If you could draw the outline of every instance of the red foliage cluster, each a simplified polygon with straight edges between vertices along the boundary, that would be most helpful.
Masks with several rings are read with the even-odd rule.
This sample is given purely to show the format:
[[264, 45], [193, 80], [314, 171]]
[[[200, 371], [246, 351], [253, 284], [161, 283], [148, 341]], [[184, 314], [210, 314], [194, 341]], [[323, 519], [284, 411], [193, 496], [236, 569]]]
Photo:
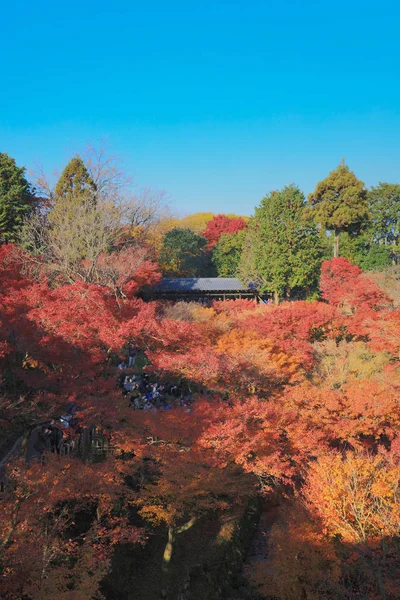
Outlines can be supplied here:
[[376, 309], [390, 305], [390, 300], [386, 293], [381, 290], [375, 283], [364, 275], [359, 267], [350, 263], [345, 258], [333, 258], [332, 260], [323, 262], [322, 264], [320, 286], [323, 298], [334, 306], [343, 307], [347, 307], [351, 310], [360, 309]]
[[242, 217], [229, 217], [223, 214], [220, 214], [213, 217], [211, 220], [207, 222], [206, 227], [202, 234], [208, 241], [208, 247], [210, 251], [213, 248], [223, 233], [229, 234], [233, 234], [246, 228], [248, 226]]
[[[124, 268], [104, 261], [103, 269], [123, 293], [116, 295], [114, 286], [77, 283], [51, 288], [46, 281], [31, 281], [22, 276], [6, 247], [1, 247], [0, 360], [4, 400], [0, 417], [10, 428], [21, 415], [32, 422], [60, 410], [73, 397], [86, 409], [86, 421], [108, 425], [115, 455], [100, 466], [86, 464], [82, 470], [62, 459], [29, 469], [17, 465], [14, 474], [16, 486], [7, 498], [1, 532], [9, 539], [2, 552], [11, 596], [18, 587], [18, 565], [23, 552], [45, 545], [44, 532], [62, 502], [71, 497], [78, 501], [81, 488], [85, 510], [101, 510], [91, 522], [89, 537], [97, 550], [94, 554], [84, 542], [59, 546], [72, 514], [66, 513], [48, 547], [54, 559], [45, 569], [61, 565], [55, 580], [65, 588], [76, 563], [94, 574], [94, 590], [106, 570], [113, 544], [126, 539], [137, 541], [141, 533], [130, 527], [122, 513], [115, 521], [112, 506], [120, 502], [134, 502], [145, 519], [154, 524], [165, 523], [171, 539], [209, 511], [228, 509], [230, 498], [240, 502], [253, 491], [256, 480], [264, 490], [279, 481], [303, 496], [302, 502], [316, 519], [303, 531], [315, 531], [332, 562], [336, 555], [328, 536], [341, 536], [346, 544], [363, 544], [378, 565], [377, 542], [384, 539], [389, 546], [395, 534], [400, 501], [394, 485], [399, 470], [400, 424], [400, 311], [392, 307], [388, 297], [357, 268], [341, 258], [323, 263], [321, 282], [322, 301], [285, 303], [279, 306], [256, 305], [245, 300], [218, 302], [208, 309], [196, 304], [168, 305], [143, 301], [133, 295], [139, 284], [158, 278], [154, 266], [143, 260], [135, 271], [134, 255], [126, 255], [133, 276], [125, 280]], [[195, 395], [193, 407], [147, 413], [133, 410], [115, 389], [116, 369], [110, 363], [110, 355], [130, 343], [139, 347], [151, 363], [147, 369], [166, 381], [183, 381]], [[54, 590], [36, 582], [43, 562], [33, 562], [22, 591], [36, 597], [50, 598]], [[372, 508], [362, 527], [367, 533], [362, 540], [350, 513], [356, 499]], [[138, 492], [125, 489], [125, 476], [138, 472]], [[13, 525], [14, 507], [20, 502], [26, 528]], [[338, 518], [340, 498], [346, 498], [347, 516]], [[293, 532], [301, 531], [300, 523], [288, 520]], [[393, 589], [394, 579], [387, 575], [386, 591]], [[102, 496], [102, 481], [107, 480], [108, 495]], [[21, 472], [29, 485], [21, 490]], [[359, 485], [356, 490], [349, 479], [356, 477]], [[45, 485], [52, 493], [42, 498]], [[37, 518], [39, 504], [45, 515]], [[63, 491], [54, 484], [62, 481]]]
[[[103, 377], [111, 351], [119, 351], [128, 341], [143, 342], [154, 322], [156, 307], [130, 295], [119, 299], [111, 286], [77, 283], [52, 288], [46, 280], [38, 282], [27, 279], [21, 274], [12, 246], [2, 246], [1, 251], [0, 322], [2, 367], [12, 381], [15, 389], [22, 383], [30, 388], [31, 404], [35, 396], [45, 410], [58, 411], [72, 397], [83, 405], [102, 404], [115, 387], [114, 382]], [[130, 275], [122, 286], [127, 294], [141, 286], [146, 279], [153, 281], [159, 277], [152, 263], [142, 261], [134, 276]], [[11, 419], [15, 416], [7, 410], [5, 415]], [[123, 278], [123, 269], [120, 265], [120, 278]], [[24, 412], [18, 404], [18, 415]]]
[[295, 355], [304, 367], [312, 366], [313, 351], [312, 342], [325, 337], [335, 336], [337, 326], [335, 318], [337, 313], [335, 307], [324, 303], [311, 303], [303, 301], [293, 303], [284, 303], [279, 306], [268, 306], [262, 314], [248, 316], [237, 324], [243, 330], [256, 330], [260, 334], [273, 340], [286, 351]]

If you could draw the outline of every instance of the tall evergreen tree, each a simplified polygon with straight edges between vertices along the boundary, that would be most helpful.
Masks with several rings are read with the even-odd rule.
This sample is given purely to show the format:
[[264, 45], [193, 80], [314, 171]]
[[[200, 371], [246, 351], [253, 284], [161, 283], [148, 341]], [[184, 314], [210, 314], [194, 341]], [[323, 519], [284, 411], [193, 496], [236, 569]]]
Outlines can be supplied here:
[[15, 160], [6, 153], [0, 153], [0, 241], [14, 241], [18, 232], [22, 225], [24, 219], [31, 210], [34, 198], [31, 187], [25, 176], [25, 168], [17, 166]]
[[55, 187], [54, 205], [48, 217], [50, 237], [58, 248], [56, 254], [64, 256], [64, 262], [70, 270], [75, 270], [77, 265], [84, 259], [88, 259], [90, 254], [95, 253], [103, 246], [101, 240], [104, 232], [102, 216], [99, 211], [99, 206], [96, 200], [96, 186], [87, 169], [81, 157], [77, 156], [71, 159], [63, 171]]
[[392, 259], [397, 262], [400, 249], [400, 184], [380, 183], [376, 187], [372, 187], [368, 194], [368, 198], [370, 210], [370, 226], [374, 241], [391, 247]]
[[323, 180], [318, 183], [314, 192], [308, 195], [308, 199], [313, 211], [315, 222], [321, 225], [334, 233], [334, 257], [339, 257], [339, 236], [341, 232], [346, 231], [350, 232], [361, 225], [368, 216], [367, 192], [363, 182], [357, 179], [353, 172], [349, 170], [348, 166], [343, 162]]
[[56, 185], [55, 192], [56, 202], [61, 199], [64, 200], [82, 201], [89, 200], [95, 202], [96, 186], [87, 169], [81, 157], [77, 155], [71, 159], [63, 171]]
[[305, 197], [297, 186], [291, 185], [285, 187], [280, 191], [273, 191], [264, 198], [255, 212], [255, 216], [248, 233], [249, 244], [245, 240], [239, 271], [240, 277], [246, 281], [254, 281], [259, 285], [261, 290], [274, 293], [276, 302], [280, 296], [289, 298], [294, 290], [301, 289], [311, 292], [317, 286], [321, 261], [323, 257], [323, 250], [319, 233], [315, 226], [307, 217], [307, 212], [305, 208]]

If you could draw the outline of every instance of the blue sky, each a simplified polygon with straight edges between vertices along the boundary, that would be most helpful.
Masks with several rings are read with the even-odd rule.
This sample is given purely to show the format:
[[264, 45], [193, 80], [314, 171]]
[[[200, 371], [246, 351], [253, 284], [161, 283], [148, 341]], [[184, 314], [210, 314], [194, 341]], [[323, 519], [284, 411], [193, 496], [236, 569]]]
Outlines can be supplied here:
[[49, 173], [64, 166], [70, 156], [90, 143], [106, 140], [111, 152], [118, 154], [138, 184], [166, 190], [176, 211], [186, 214], [197, 211], [250, 213], [266, 192], [294, 181], [308, 194], [344, 157], [352, 170], [370, 186], [380, 181], [400, 182], [400, 46], [398, 41], [399, 5], [395, 0], [370, 1], [348, 0], [249, 0], [245, 1], [193, 0], [105, 2], [101, 1], [32, 2], [3, 3], [0, 22], [0, 150], [10, 153], [19, 163], [31, 168], [40, 163]]

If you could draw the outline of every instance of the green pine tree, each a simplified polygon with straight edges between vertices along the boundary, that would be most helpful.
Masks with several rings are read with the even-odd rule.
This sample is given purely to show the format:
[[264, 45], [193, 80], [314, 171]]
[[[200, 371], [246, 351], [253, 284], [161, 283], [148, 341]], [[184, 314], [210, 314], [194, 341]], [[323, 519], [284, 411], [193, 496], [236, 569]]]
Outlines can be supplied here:
[[72, 269], [83, 260], [88, 258], [88, 247], [99, 248], [98, 236], [102, 237], [102, 220], [96, 198], [96, 186], [87, 169], [82, 159], [78, 155], [71, 159], [63, 171], [55, 187], [54, 205], [48, 217], [49, 229], [53, 242], [57, 240], [56, 246], [63, 246], [56, 252], [64, 255], [64, 263]]
[[273, 293], [276, 301], [281, 297], [289, 298], [295, 292], [305, 292], [309, 295], [317, 289], [320, 265], [323, 257], [323, 248], [320, 235], [313, 223], [307, 217], [304, 195], [296, 185], [285, 186], [281, 191], [273, 191], [264, 198], [256, 211], [245, 240], [238, 275], [245, 281], [253, 281], [259, 285], [260, 290]]
[[81, 157], [77, 156], [71, 159], [63, 171], [56, 185], [55, 192], [56, 203], [60, 200], [67, 200], [81, 202], [88, 200], [94, 203], [96, 194], [96, 186], [87, 169]]
[[17, 166], [15, 160], [5, 153], [0, 153], [0, 241], [15, 241], [17, 235], [22, 226], [24, 219], [32, 209], [34, 197], [33, 192], [30, 185], [25, 177], [25, 168]]
[[342, 163], [323, 180], [318, 183], [314, 192], [309, 194], [308, 198], [316, 222], [334, 233], [334, 257], [339, 256], [339, 234], [344, 231], [353, 232], [368, 218], [367, 192], [362, 181], [358, 180], [354, 174], [342, 160]]

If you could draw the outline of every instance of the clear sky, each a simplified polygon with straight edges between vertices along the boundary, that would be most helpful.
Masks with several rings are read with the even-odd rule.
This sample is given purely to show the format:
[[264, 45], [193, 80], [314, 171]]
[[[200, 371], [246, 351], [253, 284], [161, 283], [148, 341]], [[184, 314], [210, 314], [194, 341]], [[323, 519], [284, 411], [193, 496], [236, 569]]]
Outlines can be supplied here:
[[34, 1], [3, 2], [0, 17], [0, 151], [6, 151], [29, 169], [40, 163], [49, 172], [62, 168], [73, 153], [104, 138], [139, 183], [167, 191], [177, 212], [210, 211], [249, 214], [265, 193], [294, 181], [307, 193], [344, 158], [352, 170], [370, 186], [380, 181], [400, 182], [400, 55], [399, 32], [400, 7], [397, 0], [239, 0], [110, 1]]

